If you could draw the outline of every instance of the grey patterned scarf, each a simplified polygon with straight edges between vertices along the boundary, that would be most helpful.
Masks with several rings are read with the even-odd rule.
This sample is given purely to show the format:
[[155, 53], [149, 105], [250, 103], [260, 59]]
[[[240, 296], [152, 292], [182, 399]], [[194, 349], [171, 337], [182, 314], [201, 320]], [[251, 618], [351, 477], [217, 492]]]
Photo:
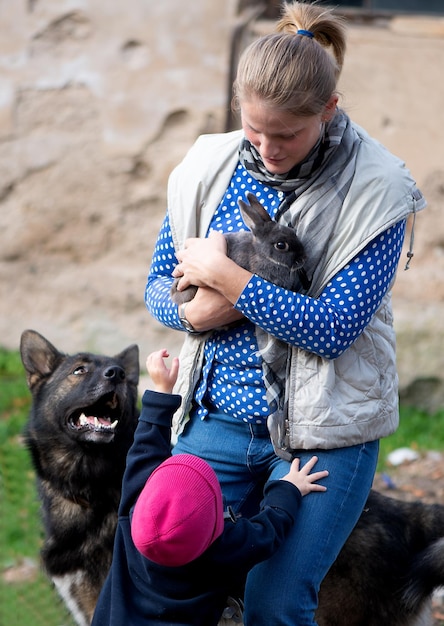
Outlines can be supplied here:
[[[360, 141], [347, 115], [339, 109], [335, 116], [326, 127], [319, 141], [304, 160], [285, 175], [272, 175], [265, 167], [256, 149], [245, 138], [240, 145], [240, 160], [252, 177], [287, 194], [276, 214], [275, 219], [289, 226], [294, 227], [306, 250], [307, 260], [304, 266], [305, 275], [300, 276], [300, 287], [296, 290], [303, 293], [307, 292], [316, 275], [316, 271], [325, 255], [328, 241], [333, 235], [338, 215], [348, 191], [354, 174], [356, 157]], [[290, 363], [289, 346], [256, 326], [256, 336], [263, 363], [264, 378], [270, 411], [268, 424], [273, 440], [284, 447], [285, 435], [285, 422], [288, 406], [285, 383]]]

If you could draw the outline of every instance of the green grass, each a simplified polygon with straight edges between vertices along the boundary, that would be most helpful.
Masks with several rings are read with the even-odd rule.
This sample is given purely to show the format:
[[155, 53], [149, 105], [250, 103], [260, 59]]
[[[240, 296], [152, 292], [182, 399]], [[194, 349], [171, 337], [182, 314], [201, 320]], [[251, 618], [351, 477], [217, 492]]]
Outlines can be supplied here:
[[[11, 624], [15, 626], [75, 626], [39, 566], [39, 551], [42, 539], [42, 531], [35, 488], [35, 478], [27, 451], [20, 436], [30, 408], [30, 396], [19, 354], [15, 352], [9, 352], [0, 348], [0, 626]], [[435, 450], [444, 451], [444, 408], [433, 416], [409, 407], [401, 407], [401, 423], [397, 432], [381, 442], [379, 471], [385, 470], [385, 458], [389, 452], [400, 447], [411, 447], [419, 451]]]
[[410, 406], [400, 406], [400, 425], [397, 431], [392, 435], [380, 441], [380, 458], [378, 467], [378, 471], [381, 471], [387, 467], [386, 460], [389, 453], [396, 449], [404, 447], [411, 448], [419, 452], [423, 452], [431, 450], [444, 451], [444, 408], [433, 414], [428, 413]]
[[17, 626], [73, 626], [74, 624], [40, 567], [39, 556], [42, 534], [39, 512], [39, 504], [36, 497], [35, 480], [28, 453], [23, 443], [21, 435], [30, 406], [30, 395], [28, 390], [22, 365], [18, 353], [6, 351], [0, 348], [0, 625], [13, 624]]

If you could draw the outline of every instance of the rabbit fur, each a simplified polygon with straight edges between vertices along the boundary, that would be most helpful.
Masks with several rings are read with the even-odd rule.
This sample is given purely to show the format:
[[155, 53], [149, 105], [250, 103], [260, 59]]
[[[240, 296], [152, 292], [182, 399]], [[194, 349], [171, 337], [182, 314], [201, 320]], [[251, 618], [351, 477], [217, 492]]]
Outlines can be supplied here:
[[[279, 224], [270, 217], [265, 209], [253, 193], [247, 193], [248, 204], [242, 200], [238, 200], [239, 207], [245, 224], [251, 230], [224, 234], [227, 242], [227, 256], [245, 269], [281, 287], [294, 291], [299, 283], [298, 272], [302, 267], [306, 257], [303, 245], [297, 236], [293, 228]], [[197, 286], [190, 286], [182, 291], [177, 291], [177, 285], [180, 279], [174, 279], [171, 289], [171, 297], [174, 303], [180, 305], [193, 299], [197, 290]]]

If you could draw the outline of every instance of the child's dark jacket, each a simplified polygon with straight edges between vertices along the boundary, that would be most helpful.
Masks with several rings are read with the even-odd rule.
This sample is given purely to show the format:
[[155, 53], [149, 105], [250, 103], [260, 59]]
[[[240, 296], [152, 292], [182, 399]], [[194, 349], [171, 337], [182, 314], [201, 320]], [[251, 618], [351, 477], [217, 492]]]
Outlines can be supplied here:
[[140, 554], [132, 542], [130, 525], [133, 507], [149, 476], [158, 465], [171, 455], [171, 429], [172, 415], [180, 405], [180, 396], [146, 391], [142, 401], [142, 409], [133, 444], [128, 454], [127, 465], [123, 480], [118, 523], [115, 540], [112, 566], [101, 593], [91, 626], [140, 626], [144, 625], [205, 626], [217, 625], [226, 603], [227, 597], [241, 587], [248, 571], [255, 564], [270, 557], [282, 543], [297, 514], [302, 497], [298, 489], [288, 481], [271, 481], [266, 485], [260, 513], [250, 519], [240, 518], [235, 522], [227, 520], [222, 534], [201, 557], [184, 566], [174, 568], [157, 565]]

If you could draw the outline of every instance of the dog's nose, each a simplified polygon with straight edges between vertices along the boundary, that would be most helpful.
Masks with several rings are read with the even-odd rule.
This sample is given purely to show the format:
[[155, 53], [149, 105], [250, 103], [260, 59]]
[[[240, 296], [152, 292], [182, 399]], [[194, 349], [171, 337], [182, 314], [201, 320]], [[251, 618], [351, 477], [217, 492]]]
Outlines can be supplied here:
[[125, 373], [124, 369], [119, 366], [115, 365], [111, 366], [109, 366], [103, 373], [104, 377], [110, 380], [117, 381], [126, 379], [125, 378]]

